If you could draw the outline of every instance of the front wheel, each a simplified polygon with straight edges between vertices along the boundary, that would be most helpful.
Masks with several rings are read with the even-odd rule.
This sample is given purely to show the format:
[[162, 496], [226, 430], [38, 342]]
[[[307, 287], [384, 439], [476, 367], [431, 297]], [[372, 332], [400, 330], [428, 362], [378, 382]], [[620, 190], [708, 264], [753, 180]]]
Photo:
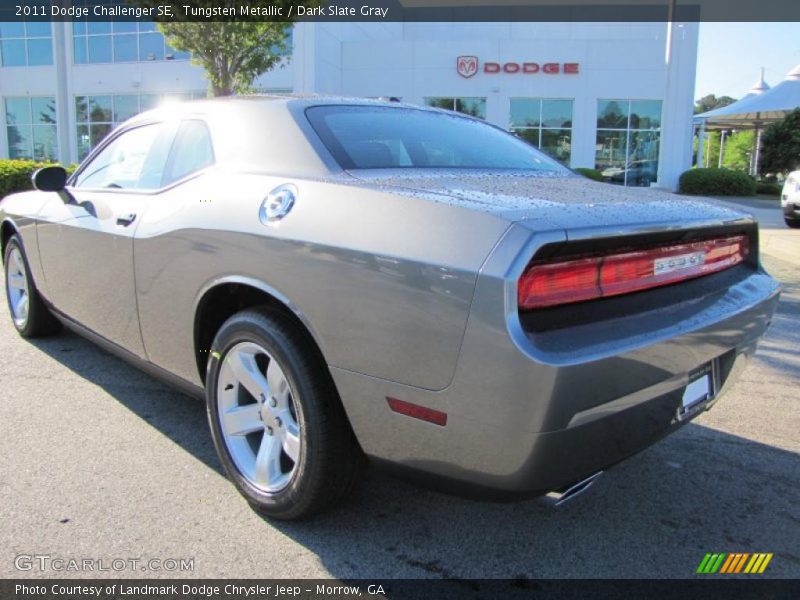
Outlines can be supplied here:
[[212, 346], [206, 381], [207, 412], [214, 442], [222, 464], [236, 487], [255, 509], [268, 516], [281, 519], [298, 519], [317, 512], [346, 495], [356, 482], [363, 457], [345, 415], [327, 367], [306, 333], [280, 312], [260, 309], [240, 312], [228, 319], [219, 330]]
[[61, 328], [60, 322], [54, 317], [40, 296], [33, 281], [21, 241], [17, 235], [12, 235], [7, 244], [4, 255], [5, 288], [7, 301], [14, 326], [22, 337], [36, 337], [50, 335], [58, 332]]
[[785, 222], [788, 227], [793, 228], [800, 228], [800, 219], [791, 219], [785, 218]]

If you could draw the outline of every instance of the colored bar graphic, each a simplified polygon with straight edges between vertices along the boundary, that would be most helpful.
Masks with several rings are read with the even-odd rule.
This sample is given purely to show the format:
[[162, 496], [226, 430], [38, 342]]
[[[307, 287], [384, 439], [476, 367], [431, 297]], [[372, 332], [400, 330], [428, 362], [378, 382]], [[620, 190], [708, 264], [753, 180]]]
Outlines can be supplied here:
[[773, 553], [707, 553], [704, 557], [697, 569], [696, 573], [701, 574], [714, 574], [718, 572], [721, 574], [736, 574], [740, 573], [751, 574], [760, 574], [764, 572], [767, 566], [773, 557]]
[[737, 554], [729, 554], [727, 558], [721, 568], [719, 573], [727, 573], [731, 572], [731, 570], [737, 559], [739, 555]]
[[733, 572], [737, 573], [741, 572], [742, 569], [746, 561], [750, 555], [749, 553], [744, 553], [741, 558], [738, 562], [736, 566], [736, 570]]
[[746, 573], [752, 573], [753, 571], [753, 567], [756, 563], [760, 554], [756, 553], [750, 558], [750, 561], [744, 569], [745, 574]]
[[706, 573], [706, 567], [709, 562], [712, 555], [711, 553], [707, 553], [701, 562], [697, 569], [696, 573]]
[[759, 569], [758, 574], [763, 573], [773, 556], [773, 553], [770, 553], [766, 554], [765, 558]]

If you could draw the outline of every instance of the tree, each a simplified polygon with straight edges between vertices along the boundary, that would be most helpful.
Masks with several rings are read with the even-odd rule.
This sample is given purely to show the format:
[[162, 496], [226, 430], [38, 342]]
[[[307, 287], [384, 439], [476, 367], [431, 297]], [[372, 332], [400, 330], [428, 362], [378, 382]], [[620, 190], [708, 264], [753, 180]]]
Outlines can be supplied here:
[[709, 94], [696, 101], [694, 113], [698, 114], [726, 106], [736, 102], [736, 99], [728, 96], [717, 97], [713, 94]]
[[770, 125], [763, 133], [761, 143], [762, 147], [760, 155], [760, 173], [786, 173], [800, 168], [800, 108], [797, 108], [783, 119]]
[[[300, 4], [307, 7], [318, 6], [321, 0], [270, 0], [269, 7], [275, 11], [275, 16], [252, 15], [248, 17], [241, 14], [242, 3], [237, 0], [188, 0], [184, 7], [194, 12], [157, 23], [158, 28], [164, 35], [168, 44], [177, 50], [191, 53], [193, 63], [203, 67], [209, 82], [210, 91], [213, 96], [224, 96], [251, 92], [253, 81], [261, 75], [288, 60], [290, 53], [290, 36], [292, 23], [286, 20], [293, 4], [292, 14], [296, 14], [296, 7]], [[196, 23], [189, 20], [215, 11], [219, 14], [226, 9], [231, 10], [235, 17], [224, 17], [229, 20], [205, 20]], [[130, 0], [132, 4], [148, 7], [158, 7], [163, 0]]]
[[753, 149], [754, 131], [751, 130], [747, 131], [738, 131], [726, 137], [723, 160], [723, 166], [730, 169], [740, 171], [747, 173], [750, 167], [750, 159]]
[[289, 36], [291, 23], [242, 21], [238, 22], [158, 22], [158, 28], [165, 36], [167, 42], [172, 48], [192, 53], [192, 62], [204, 68], [210, 85], [210, 91], [213, 96], [225, 96], [251, 92], [253, 80], [281, 63], [289, 54]]

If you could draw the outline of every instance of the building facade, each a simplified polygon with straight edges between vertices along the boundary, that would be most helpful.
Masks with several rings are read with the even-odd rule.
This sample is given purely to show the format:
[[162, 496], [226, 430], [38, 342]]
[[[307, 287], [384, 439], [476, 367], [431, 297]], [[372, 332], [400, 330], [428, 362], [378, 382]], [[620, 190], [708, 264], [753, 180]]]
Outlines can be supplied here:
[[[317, 23], [302, 23], [294, 26], [292, 59], [255, 82], [258, 89], [275, 93], [314, 93], [396, 98], [408, 103], [436, 106], [468, 113], [514, 132], [571, 167], [598, 168], [608, 181], [630, 185], [651, 185], [674, 188], [680, 173], [690, 166], [693, 98], [697, 45], [697, 23], [630, 23]], [[77, 162], [118, 123], [161, 102], [206, 96], [207, 85], [202, 69], [191, 64], [188, 55], [173, 50], [150, 23], [75, 23], [0, 23], [0, 87], [4, 118], [0, 156]]]

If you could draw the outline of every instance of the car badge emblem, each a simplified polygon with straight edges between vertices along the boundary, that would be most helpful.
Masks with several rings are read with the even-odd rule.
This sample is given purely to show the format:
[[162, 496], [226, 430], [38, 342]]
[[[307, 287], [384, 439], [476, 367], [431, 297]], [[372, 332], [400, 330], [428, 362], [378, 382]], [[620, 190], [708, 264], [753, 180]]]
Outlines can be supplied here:
[[478, 69], [478, 56], [459, 56], [457, 59], [457, 70], [458, 74], [465, 78], [470, 78], [476, 74]]

